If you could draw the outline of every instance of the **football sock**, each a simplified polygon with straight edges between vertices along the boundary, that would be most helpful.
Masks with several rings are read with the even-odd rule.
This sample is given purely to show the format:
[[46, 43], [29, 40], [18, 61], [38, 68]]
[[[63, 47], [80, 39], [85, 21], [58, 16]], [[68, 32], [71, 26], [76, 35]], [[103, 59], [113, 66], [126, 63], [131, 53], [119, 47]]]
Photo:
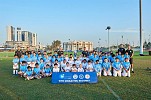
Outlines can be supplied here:
[[16, 70], [16, 74], [18, 74], [18, 70]]
[[13, 74], [15, 74], [15, 70], [13, 70]]

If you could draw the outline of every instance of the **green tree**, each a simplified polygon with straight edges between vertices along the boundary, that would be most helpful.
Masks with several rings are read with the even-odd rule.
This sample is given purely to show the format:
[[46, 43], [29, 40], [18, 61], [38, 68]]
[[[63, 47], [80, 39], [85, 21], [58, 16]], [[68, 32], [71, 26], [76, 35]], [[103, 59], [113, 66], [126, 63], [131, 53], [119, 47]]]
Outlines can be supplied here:
[[144, 48], [148, 48], [148, 42], [147, 44], [146, 39], [143, 45]]
[[54, 51], [58, 49], [61, 45], [61, 41], [59, 40], [54, 40], [51, 45], [47, 45], [46, 48], [46, 50], [53, 50]]

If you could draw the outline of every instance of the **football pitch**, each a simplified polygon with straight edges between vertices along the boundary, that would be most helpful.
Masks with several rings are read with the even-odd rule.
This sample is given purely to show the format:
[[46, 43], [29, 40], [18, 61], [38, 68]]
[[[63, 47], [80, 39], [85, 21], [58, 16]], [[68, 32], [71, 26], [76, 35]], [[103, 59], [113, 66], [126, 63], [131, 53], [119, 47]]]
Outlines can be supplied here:
[[147, 66], [151, 68], [151, 56], [139, 56], [135, 55], [134, 58], [134, 67], [135, 73], [131, 73], [131, 77], [130, 78], [126, 77], [105, 77], [103, 76], [98, 78], [98, 83], [96, 84], [51, 84], [51, 79], [50, 77], [41, 79], [37, 79], [29, 81], [25, 81], [24, 78], [20, 78], [19, 76], [12, 75], [12, 64], [13, 54], [11, 53], [7, 54], [7, 58], [5, 53], [0, 53], [0, 100], [30, 100], [30, 99], [34, 100], [39, 100], [43, 99], [50, 100], [65, 100], [63, 99], [70, 100], [103, 100], [101, 99], [110, 100], [118, 100], [116, 99], [123, 100], [150, 100], [151, 98], [151, 70], [147, 70]]

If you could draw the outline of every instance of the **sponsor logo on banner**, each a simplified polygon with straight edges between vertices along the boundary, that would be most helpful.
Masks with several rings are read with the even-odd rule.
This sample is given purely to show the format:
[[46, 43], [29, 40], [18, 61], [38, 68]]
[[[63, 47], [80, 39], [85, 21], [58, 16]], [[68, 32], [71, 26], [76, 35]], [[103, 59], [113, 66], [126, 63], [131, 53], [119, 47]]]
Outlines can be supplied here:
[[78, 77], [77, 73], [76, 75], [75, 73], [73, 76], [73, 79], [77, 79]]
[[84, 77], [83, 73], [82, 75], [81, 73], [79, 76], [80, 79], [83, 79]]
[[86, 74], [85, 77], [86, 79], [90, 79], [90, 75], [88, 74]]
[[62, 80], [64, 78], [64, 74], [61, 74], [60, 77]]

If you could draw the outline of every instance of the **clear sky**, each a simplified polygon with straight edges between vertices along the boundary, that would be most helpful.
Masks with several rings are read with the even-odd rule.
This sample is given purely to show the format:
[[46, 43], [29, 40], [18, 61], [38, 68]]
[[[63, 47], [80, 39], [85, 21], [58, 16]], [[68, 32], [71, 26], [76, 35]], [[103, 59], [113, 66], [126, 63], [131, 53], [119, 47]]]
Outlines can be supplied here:
[[[68, 39], [73, 40], [82, 40], [91, 41], [94, 43], [94, 47], [98, 45], [99, 37], [102, 46], [107, 45], [106, 40], [107, 42], [107, 32], [105, 29], [109, 24], [112, 28], [110, 32], [110, 41], [111, 45], [123, 42], [121, 36], [123, 35], [124, 42], [139, 45], [139, 0], [0, 0], [0, 43], [4, 43], [6, 39], [6, 26], [11, 25], [15, 27], [20, 27], [24, 30], [26, 30], [37, 33], [38, 37], [38, 42], [45, 44], [50, 44], [52, 41], [57, 39], [63, 42], [68, 41]], [[149, 40], [149, 34], [151, 34], [151, 0], [142, 0], [143, 12], [143, 21], [144, 39]]]

